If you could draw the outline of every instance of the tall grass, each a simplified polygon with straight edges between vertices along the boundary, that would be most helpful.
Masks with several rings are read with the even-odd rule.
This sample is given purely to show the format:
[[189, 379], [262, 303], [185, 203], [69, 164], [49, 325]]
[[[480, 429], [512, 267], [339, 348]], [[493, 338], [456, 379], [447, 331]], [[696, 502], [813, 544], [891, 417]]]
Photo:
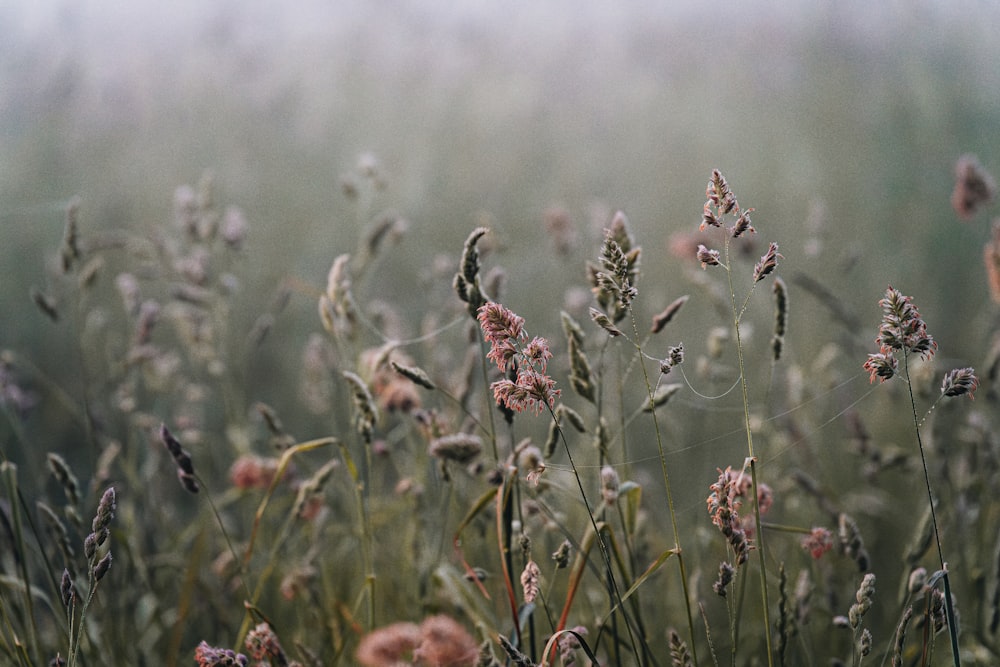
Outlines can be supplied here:
[[[374, 203], [386, 188], [378, 162], [365, 157], [344, 192], [362, 229], [356, 250], [335, 255], [325, 282], [289, 278], [270, 293], [241, 293], [241, 276], [258, 268], [244, 259], [252, 227], [242, 209], [221, 203], [213, 179], [175, 190], [172, 218], [152, 229], [90, 230], [81, 220], [87, 201], [72, 201], [46, 282], [34, 292], [38, 312], [65, 336], [75, 373], [53, 376], [14, 349], [3, 352], [4, 474], [1, 651], [11, 664], [285, 664], [551, 665], [866, 664], [991, 664], [1000, 658], [996, 535], [996, 481], [1000, 458], [996, 419], [997, 346], [981, 353], [979, 374], [963, 359], [944, 373], [934, 364], [937, 345], [909, 297], [891, 288], [884, 294], [877, 352], [865, 355], [831, 337], [818, 356], [803, 359], [792, 311], [807, 308], [832, 331], [850, 318], [868, 319], [835, 301], [820, 309], [805, 294], [834, 301], [818, 272], [787, 284], [777, 243], [757, 246], [755, 225], [768, 214], [741, 206], [721, 171], [710, 174], [701, 226], [675, 242], [676, 257], [644, 248], [623, 212], [609, 216], [568, 300], [536, 278], [527, 291], [508, 290], [519, 271], [540, 277], [560, 266], [501, 265], [503, 250], [489, 226], [452, 240], [448, 261], [428, 256], [418, 320], [407, 319], [378, 281], [408, 240], [402, 216], [382, 214]], [[647, 294], [645, 266], [676, 261], [691, 281], [665, 309]], [[251, 370], [266, 347], [300, 368], [298, 386], [258, 386]], [[584, 233], [564, 211], [547, 217], [553, 252], [568, 252]], [[956, 210], [973, 218], [993, 197], [989, 176], [978, 164], [979, 199], [957, 198]], [[522, 306], [558, 314], [562, 336], [516, 314]], [[907, 391], [864, 383], [901, 374]], [[317, 313], [300, 322], [290, 303], [305, 303]], [[310, 328], [309, 338], [293, 344], [282, 332]], [[940, 402], [979, 391], [976, 402]], [[773, 302], [757, 290], [770, 281]], [[935, 408], [919, 419], [920, 400]]]

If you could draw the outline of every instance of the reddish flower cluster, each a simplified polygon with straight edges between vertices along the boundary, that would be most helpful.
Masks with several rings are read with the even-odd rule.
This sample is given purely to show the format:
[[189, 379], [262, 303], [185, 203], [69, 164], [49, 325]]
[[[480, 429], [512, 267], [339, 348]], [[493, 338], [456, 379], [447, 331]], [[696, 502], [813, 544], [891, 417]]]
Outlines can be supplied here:
[[400, 665], [413, 664], [425, 667], [459, 667], [474, 664], [478, 655], [477, 643], [460, 624], [448, 616], [438, 615], [426, 618], [419, 626], [413, 623], [400, 622], [374, 630], [362, 639], [356, 653], [358, 663], [371, 667], [396, 667]]
[[507, 372], [509, 367], [515, 371], [515, 380], [503, 379], [491, 384], [491, 389], [497, 402], [517, 412], [529, 409], [538, 414], [547, 406], [552, 409], [561, 391], [554, 388], [556, 382], [546, 375], [547, 360], [552, 356], [546, 340], [537, 336], [525, 344], [521, 343], [527, 337], [524, 328], [524, 320], [497, 302], [488, 302], [479, 308], [477, 317], [487, 342], [492, 345], [487, 357], [495, 363], [501, 372]]
[[738, 511], [742, 503], [740, 488], [744, 485], [741, 479], [737, 478], [730, 466], [723, 470], [719, 469], [719, 479], [710, 486], [711, 493], [707, 499], [707, 508], [712, 519], [712, 523], [717, 526], [730, 543], [737, 557], [737, 565], [742, 564], [747, 561], [751, 547], [747, 533], [742, 526]]
[[809, 552], [812, 558], [817, 560], [821, 558], [823, 554], [831, 550], [833, 546], [833, 541], [831, 533], [828, 529], [820, 527], [814, 527], [809, 534], [800, 542], [803, 549]]
[[233, 651], [229, 649], [215, 648], [203, 641], [196, 647], [194, 657], [198, 667], [246, 667], [249, 663], [247, 656]]
[[231, 483], [237, 488], [245, 490], [254, 489], [266, 489], [271, 485], [278, 468], [278, 460], [274, 458], [265, 458], [253, 455], [243, 455], [232, 464], [229, 473]]

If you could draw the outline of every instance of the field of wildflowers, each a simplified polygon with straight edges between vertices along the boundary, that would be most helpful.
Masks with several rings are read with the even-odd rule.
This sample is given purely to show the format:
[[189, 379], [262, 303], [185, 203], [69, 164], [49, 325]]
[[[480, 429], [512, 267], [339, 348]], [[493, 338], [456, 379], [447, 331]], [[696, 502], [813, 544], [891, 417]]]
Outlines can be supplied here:
[[[546, 167], [527, 146], [548, 136], [547, 151], [568, 161], [588, 157], [562, 126], [537, 124], [498, 83], [497, 63], [484, 59], [463, 111], [478, 119], [495, 100], [530, 132], [501, 150], [426, 101], [450, 93], [446, 79], [401, 76], [403, 88], [431, 82], [409, 112], [445, 120], [420, 151], [417, 139], [340, 157], [337, 188], [306, 196], [301, 180], [227, 157], [187, 185], [113, 170], [130, 195], [114, 195], [90, 173], [80, 197], [60, 191], [60, 178], [27, 187], [33, 161], [1, 174], [4, 190], [45, 206], [0, 209], [10, 224], [59, 217], [59, 234], [29, 230], [1, 250], [10, 323], [0, 341], [0, 661], [14, 665], [421, 665], [994, 665], [1000, 663], [1000, 410], [1000, 221], [996, 221], [995, 146], [954, 129], [933, 146], [890, 116], [888, 145], [913, 152], [927, 170], [874, 171], [870, 187], [837, 172], [805, 189], [810, 176], [754, 164], [777, 158], [750, 141], [761, 112], [733, 133], [708, 126], [706, 144], [676, 145], [695, 175], [648, 158], [630, 183], [612, 173], [617, 165]], [[263, 88], [257, 112], [295, 118], [284, 154], [256, 135], [242, 148], [250, 154], [318, 158], [290, 137], [311, 127], [309, 114], [287, 116]], [[98, 118], [75, 112], [16, 134], [20, 154], [44, 163], [43, 128]], [[659, 26], [624, 22], [611, 30], [635, 29], [637, 61], [650, 54]], [[320, 238], [310, 223], [291, 223], [316, 203], [340, 224]], [[362, 67], [397, 72], [400, 62], [381, 41]], [[462, 138], [473, 148], [491, 147], [479, 186]], [[7, 127], [30, 115], [31, 97], [7, 107]], [[43, 92], [78, 104], [89, 97], [56, 88]], [[610, 157], [624, 133], [591, 149]], [[843, 75], [865, 81], [840, 49]], [[365, 128], [377, 145], [382, 121], [376, 114]], [[595, 123], [610, 122], [614, 109], [599, 107]], [[202, 131], [224, 146], [226, 129]], [[724, 68], [708, 59], [708, 83]], [[253, 129], [262, 115], [232, 121]]]

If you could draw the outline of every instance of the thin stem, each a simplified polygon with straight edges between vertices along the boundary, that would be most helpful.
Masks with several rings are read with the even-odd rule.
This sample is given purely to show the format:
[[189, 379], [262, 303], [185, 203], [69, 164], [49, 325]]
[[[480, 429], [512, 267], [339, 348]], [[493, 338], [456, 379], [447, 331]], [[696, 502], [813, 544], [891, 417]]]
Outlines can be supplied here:
[[[642, 370], [646, 386], [651, 410], [651, 414], [668, 504], [668, 508], [675, 545], [680, 573], [691, 642], [691, 648], [694, 664], [698, 665], [697, 648], [695, 637], [693, 617], [687, 574], [680, 542], [679, 531], [663, 442], [663, 438], [656, 413], [650, 379], [645, 363], [641, 363], [642, 355], [642, 349], [639, 343], [634, 343], [640, 358], [639, 366]], [[639, 338], [638, 329], [634, 314], [630, 307], [629, 310], [636, 342]]]
[[[740, 327], [742, 311], [737, 309], [735, 293], [733, 284], [732, 271], [727, 268], [727, 273], [734, 323], [740, 382], [744, 409], [744, 429], [746, 434], [751, 475], [755, 524], [757, 539], [757, 549], [761, 578], [761, 598], [763, 606], [763, 620], [767, 651], [768, 665], [773, 665], [771, 630], [765, 561], [765, 552], [760, 513], [757, 472], [750, 419], [749, 402]], [[730, 249], [729, 237], [727, 236], [725, 245], [726, 261], [729, 265]]]
[[940, 538], [934, 501], [926, 458], [920, 430], [920, 423], [918, 418], [913, 390], [908, 367], [908, 353], [904, 347], [903, 352], [904, 369], [915, 429], [929, 503], [934, 537], [939, 557], [940, 568], [943, 574], [945, 604], [953, 657], [955, 667], [960, 667], [961, 662], [958, 644], [957, 624], [953, 607], [949, 575], [943, 555], [943, 550]]

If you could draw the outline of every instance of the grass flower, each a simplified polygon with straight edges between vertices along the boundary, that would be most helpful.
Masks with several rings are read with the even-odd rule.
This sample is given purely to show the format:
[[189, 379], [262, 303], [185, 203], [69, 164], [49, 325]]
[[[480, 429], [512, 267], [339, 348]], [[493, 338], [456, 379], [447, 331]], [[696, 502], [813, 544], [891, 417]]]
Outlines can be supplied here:
[[514, 379], [503, 379], [490, 384], [496, 402], [515, 412], [529, 410], [538, 415], [545, 408], [554, 409], [556, 400], [562, 392], [555, 388], [555, 381], [546, 374], [547, 361], [551, 356], [546, 339], [535, 337], [525, 345], [524, 320], [509, 309], [496, 302], [488, 302], [479, 309], [477, 316], [486, 341], [492, 345], [487, 356], [501, 372], [514, 368]]
[[955, 166], [955, 182], [951, 197], [951, 204], [957, 215], [964, 220], [971, 220], [983, 205], [990, 203], [996, 195], [996, 184], [994, 179], [982, 166], [976, 156], [967, 153], [959, 158]]

